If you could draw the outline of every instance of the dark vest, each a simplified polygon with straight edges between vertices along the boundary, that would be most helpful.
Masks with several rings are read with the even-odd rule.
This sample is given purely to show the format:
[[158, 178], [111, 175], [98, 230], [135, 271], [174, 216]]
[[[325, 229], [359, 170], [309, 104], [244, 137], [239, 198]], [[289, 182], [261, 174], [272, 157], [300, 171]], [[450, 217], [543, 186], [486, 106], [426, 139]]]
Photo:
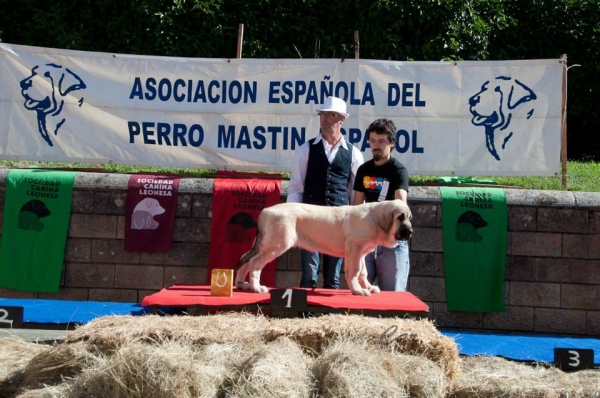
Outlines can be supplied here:
[[303, 194], [303, 202], [311, 204], [337, 206], [348, 205], [348, 186], [351, 173], [352, 155], [352, 149], [351, 144], [347, 143], [349, 148], [345, 149], [340, 146], [332, 163], [330, 165], [324, 150], [323, 144], [313, 145], [315, 140], [314, 138], [309, 141], [309, 154]]

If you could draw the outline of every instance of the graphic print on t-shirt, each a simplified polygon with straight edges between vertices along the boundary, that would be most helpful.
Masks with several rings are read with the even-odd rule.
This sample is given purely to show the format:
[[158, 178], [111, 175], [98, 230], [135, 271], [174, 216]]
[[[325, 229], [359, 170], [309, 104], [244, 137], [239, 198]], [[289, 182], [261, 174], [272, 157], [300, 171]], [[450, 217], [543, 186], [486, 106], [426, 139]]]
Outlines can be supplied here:
[[385, 201], [389, 188], [389, 180], [381, 177], [375, 177], [365, 176], [363, 179], [363, 186], [369, 191], [378, 191], [379, 193], [378, 201]]

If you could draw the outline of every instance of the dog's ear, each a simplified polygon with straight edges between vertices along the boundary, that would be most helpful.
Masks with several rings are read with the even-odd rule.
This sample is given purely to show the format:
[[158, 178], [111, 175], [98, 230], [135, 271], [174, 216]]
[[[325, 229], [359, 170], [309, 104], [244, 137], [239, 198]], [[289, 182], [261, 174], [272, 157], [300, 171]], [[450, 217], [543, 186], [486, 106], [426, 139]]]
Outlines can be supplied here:
[[391, 216], [388, 218], [387, 223], [385, 227], [385, 232], [390, 232], [394, 226], [394, 222], [398, 216], [398, 214], [396, 211], [392, 211], [394, 212], [391, 212]]
[[62, 75], [59, 82], [59, 93], [63, 96], [67, 95], [69, 92], [86, 88], [85, 83], [76, 75], [67, 68], [65, 68], [65, 72]]
[[395, 217], [395, 209], [391, 205], [392, 202], [388, 201], [379, 202], [377, 206], [373, 208], [373, 212], [375, 221], [378, 228], [382, 229], [386, 233], [388, 233], [392, 227]]
[[513, 84], [510, 89], [508, 96], [507, 105], [510, 110], [514, 109], [521, 104], [527, 102], [534, 100], [537, 98], [534, 92], [528, 87], [519, 81], [515, 79]]

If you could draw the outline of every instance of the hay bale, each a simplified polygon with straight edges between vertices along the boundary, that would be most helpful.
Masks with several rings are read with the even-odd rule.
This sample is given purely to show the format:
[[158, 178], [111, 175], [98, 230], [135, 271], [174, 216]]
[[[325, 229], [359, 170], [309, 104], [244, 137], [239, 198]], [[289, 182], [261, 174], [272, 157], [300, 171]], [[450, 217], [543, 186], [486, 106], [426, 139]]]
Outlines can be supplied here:
[[526, 364], [514, 362], [498, 357], [488, 357], [479, 356], [462, 358], [462, 373], [452, 383], [448, 397], [453, 398], [463, 398], [476, 396], [481, 398], [494, 397], [529, 398], [544, 398], [583, 397], [581, 386], [578, 382], [567, 374], [556, 368], [550, 367], [545, 367], [540, 364]]
[[25, 368], [24, 373], [23, 388], [38, 388], [44, 385], [54, 385], [59, 384], [66, 378], [71, 378], [75, 376], [83, 369], [94, 363], [94, 356], [88, 350], [93, 348], [82, 342], [73, 344], [60, 344], [56, 345], [49, 350], [41, 352], [34, 356]]
[[443, 370], [436, 364], [430, 360], [424, 357], [401, 354], [391, 354], [389, 361], [390, 367], [388, 370], [393, 376], [404, 388], [409, 394], [411, 398], [441, 398], [445, 397], [449, 386]]
[[296, 398], [311, 397], [314, 381], [310, 369], [311, 359], [304, 355], [300, 347], [287, 337], [281, 337], [276, 340], [259, 348], [248, 358], [239, 365], [232, 376], [224, 383], [222, 392], [224, 397], [281, 397]]
[[217, 397], [224, 382], [234, 371], [244, 359], [247, 354], [247, 347], [242, 347], [237, 345], [229, 344], [212, 343], [206, 346], [201, 347], [196, 360], [198, 364], [196, 369], [203, 381], [203, 393], [202, 397]]
[[55, 386], [46, 386], [42, 388], [30, 390], [24, 390], [14, 397], [17, 398], [71, 398], [69, 387], [67, 383], [62, 383], [61, 385]]
[[148, 344], [142, 341], [135, 341], [123, 346], [112, 355], [101, 354], [98, 358], [95, 365], [84, 369], [71, 386], [72, 396], [77, 397], [90, 396], [120, 398], [141, 397], [148, 398], [214, 397], [216, 390], [214, 379], [215, 374], [210, 371], [206, 372], [204, 366], [199, 360], [199, 355], [190, 342], [164, 340], [154, 345]]
[[13, 396], [21, 386], [24, 376], [24, 370], [29, 362], [35, 355], [50, 350], [52, 346], [28, 342], [18, 337], [8, 337], [0, 339], [0, 397], [5, 396]]
[[600, 373], [596, 370], [565, 373], [555, 368], [527, 365], [492, 357], [459, 358], [455, 341], [440, 334], [430, 321], [390, 318], [379, 319], [353, 315], [326, 316], [306, 319], [272, 319], [245, 313], [231, 313], [196, 317], [183, 316], [163, 317], [152, 315], [140, 317], [118, 316], [99, 318], [69, 333], [65, 343], [53, 346], [28, 343], [20, 339], [0, 339], [0, 397], [40, 398], [105, 396], [110, 397], [246, 397], [255, 396], [342, 397], [369, 396], [392, 397], [453, 398], [472, 397], [551, 398], [600, 397]]
[[374, 318], [357, 315], [333, 315], [305, 319], [297, 318], [272, 320], [269, 328], [262, 333], [267, 341], [271, 341], [281, 336], [287, 336], [295, 341], [308, 352], [318, 355], [326, 349], [330, 342], [342, 339], [350, 339], [365, 340], [373, 346], [380, 346], [389, 351], [424, 357], [431, 360], [443, 369], [447, 378], [451, 379], [457, 375], [460, 370], [458, 348], [452, 339], [441, 334], [429, 320], [402, 319], [398, 318]]
[[568, 374], [575, 382], [580, 384], [582, 397], [596, 398], [600, 398], [600, 370], [583, 370], [575, 372]]
[[294, 340], [307, 352], [318, 355], [327, 347], [330, 341], [343, 337], [360, 339], [365, 338], [372, 344], [380, 345], [393, 352], [398, 352], [410, 355], [424, 356], [440, 366], [451, 380], [460, 370], [457, 346], [452, 339], [441, 334], [430, 321], [393, 318], [372, 318], [359, 315], [347, 315], [325, 316], [305, 319], [299, 318], [273, 319], [246, 313], [228, 313], [205, 316], [181, 316], [163, 317], [152, 315], [138, 317], [132, 316], [113, 316], [98, 318], [68, 334], [65, 343], [85, 341], [95, 345], [102, 351], [114, 351], [129, 341], [138, 339], [149, 340], [188, 340], [200, 345], [215, 343], [229, 343], [249, 346], [253, 346], [264, 341], [275, 341], [278, 337], [287, 336]]
[[9, 337], [0, 339], [0, 380], [4, 379], [11, 374], [20, 369], [24, 369], [28, 362], [37, 354], [51, 349], [52, 346], [28, 342], [18, 337]]
[[199, 361], [206, 366], [210, 366], [218, 368], [225, 368], [230, 369], [236, 367], [246, 358], [247, 354], [248, 348], [243, 346], [227, 343], [213, 343], [200, 347], [195, 347], [199, 350], [198, 355], [198, 361]]
[[[105, 383], [118, 383], [119, 389], [116, 396], [131, 386], [124, 386], [122, 380], [132, 381], [131, 370], [137, 367], [137, 375], [144, 375], [139, 379], [140, 384], [131, 392], [131, 396], [162, 396], [162, 391], [152, 392], [153, 387], [148, 387], [144, 381], [149, 377], [154, 377], [156, 368], [162, 367], [158, 358], [174, 355], [174, 360], [180, 360], [183, 349], [184, 355], [190, 354], [194, 364], [192, 373], [196, 371], [196, 378], [202, 386], [202, 393], [192, 396], [205, 397], [216, 397], [223, 380], [231, 373], [231, 367], [236, 366], [240, 363], [243, 357], [241, 347], [225, 344], [212, 344], [201, 347], [195, 347], [177, 342], [157, 342], [154, 346], [145, 342], [136, 341], [131, 343], [134, 347], [127, 348], [123, 347], [113, 356], [97, 352], [95, 357], [91, 351], [86, 353], [92, 357], [78, 363], [75, 358], [84, 356], [71, 347], [79, 343], [70, 344], [71, 350], [65, 348], [61, 351], [55, 351], [56, 355], [54, 361], [69, 362], [69, 351], [74, 354], [70, 361], [82, 365], [78, 373], [65, 376], [66, 381], [56, 385], [49, 385], [36, 389], [21, 390], [18, 398], [66, 398], [96, 396], [104, 396], [112, 398], [115, 393], [114, 389], [100, 390]], [[142, 355], [138, 363], [130, 363], [131, 355], [125, 351], [138, 350], [142, 344]], [[153, 355], [154, 361], [144, 361], [143, 358], [149, 359], [148, 351], [164, 351]], [[183, 387], [179, 385], [179, 389], [173, 389], [172, 396], [177, 396]], [[170, 377], [178, 379], [181, 372], [177, 371]], [[179, 384], [193, 385], [187, 380], [180, 380]], [[122, 360], [118, 367], [113, 367], [114, 363]], [[171, 364], [161, 364], [168, 369]], [[189, 362], [191, 357], [186, 357], [184, 361]], [[45, 358], [46, 363], [53, 361]], [[77, 382], [69, 381], [72, 377]], [[126, 391], [123, 396], [129, 396]], [[76, 370], [79, 365], [71, 369]]]
[[76, 329], [68, 334], [65, 343], [71, 343], [85, 341], [96, 346], [100, 350], [104, 352], [116, 350], [133, 340], [154, 341], [173, 340], [188, 341], [194, 344], [203, 345], [214, 343], [243, 343], [251, 346], [260, 342], [260, 335], [269, 323], [267, 317], [244, 313], [225, 313], [216, 315], [198, 316], [160, 316], [156, 315], [134, 316], [110, 316], [98, 318]]
[[370, 345], [367, 341], [358, 342], [354, 340], [341, 339], [331, 344], [315, 361], [313, 368], [313, 372], [317, 385], [317, 395], [324, 398], [335, 397], [355, 398], [364, 397], [400, 398], [409, 397], [409, 393], [404, 387], [406, 379], [398, 380], [399, 373], [393, 374], [389, 371], [393, 366], [389, 358], [390, 354]]

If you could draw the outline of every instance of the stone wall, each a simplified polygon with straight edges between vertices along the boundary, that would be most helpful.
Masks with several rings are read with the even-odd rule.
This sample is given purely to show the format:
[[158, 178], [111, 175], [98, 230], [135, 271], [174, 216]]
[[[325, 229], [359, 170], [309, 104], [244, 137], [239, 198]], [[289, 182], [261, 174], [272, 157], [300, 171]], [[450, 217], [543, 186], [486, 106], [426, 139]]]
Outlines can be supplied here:
[[[578, 335], [600, 335], [600, 193], [522, 190], [506, 189], [509, 212], [508, 239], [504, 300], [506, 305], [506, 313], [485, 313], [447, 312], [445, 298], [440, 192], [438, 187], [411, 187], [409, 197], [415, 231], [411, 243], [411, 266], [409, 290], [429, 305], [431, 317], [439, 327], [526, 333], [544, 333]], [[93, 173], [80, 173], [75, 180], [72, 210], [60, 290], [58, 294], [40, 294], [0, 289], [0, 297], [129, 302], [140, 302], [142, 298], [163, 288], [180, 283], [207, 284], [207, 266], [210, 237], [212, 180], [183, 178], [180, 185], [172, 251], [164, 253], [127, 252], [123, 248], [126, 194], [129, 175]], [[276, 286], [297, 286], [300, 278], [299, 254], [294, 248], [277, 260]], [[0, 209], [4, 207], [4, 184], [7, 170], [0, 170]], [[283, 181], [281, 201], [285, 201], [288, 181]]]

